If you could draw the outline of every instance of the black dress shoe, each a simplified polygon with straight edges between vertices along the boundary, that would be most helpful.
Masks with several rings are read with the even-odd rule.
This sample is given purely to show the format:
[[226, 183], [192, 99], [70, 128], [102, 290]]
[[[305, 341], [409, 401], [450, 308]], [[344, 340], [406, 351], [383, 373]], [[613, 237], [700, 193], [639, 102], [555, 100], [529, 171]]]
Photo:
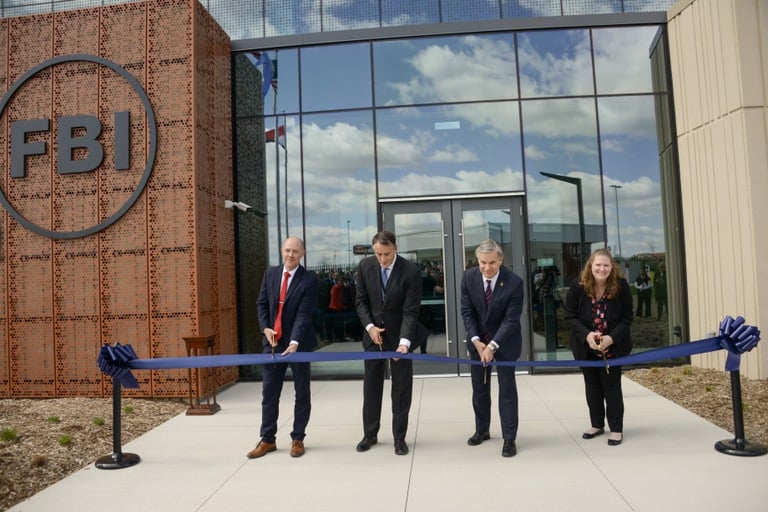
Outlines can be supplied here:
[[613, 439], [609, 438], [607, 444], [610, 446], [617, 446], [621, 444], [623, 439], [623, 434], [619, 433], [620, 438], [616, 439]]
[[517, 454], [515, 441], [511, 441], [505, 440], [503, 446], [501, 454], [504, 457], [511, 457]]
[[467, 441], [467, 445], [473, 446], [480, 445], [482, 442], [490, 439], [490, 435], [489, 432], [479, 433], [481, 432], [475, 432]]
[[356, 451], [360, 452], [364, 452], [369, 450], [373, 445], [377, 444], [377, 437], [365, 437], [356, 445]]
[[582, 436], [583, 439], [593, 439], [593, 438], [598, 436], [604, 434], [604, 428], [602, 428], [593, 433], [585, 432], [584, 432]]
[[395, 454], [400, 455], [405, 455], [409, 452], [409, 448], [404, 440], [395, 440], [394, 444]]

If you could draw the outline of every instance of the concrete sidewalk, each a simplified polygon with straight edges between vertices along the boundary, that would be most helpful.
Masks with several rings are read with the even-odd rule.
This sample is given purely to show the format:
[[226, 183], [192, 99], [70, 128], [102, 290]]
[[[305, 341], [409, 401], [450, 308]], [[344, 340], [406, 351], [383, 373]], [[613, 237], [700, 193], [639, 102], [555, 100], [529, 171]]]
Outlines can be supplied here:
[[390, 430], [389, 398], [385, 398], [379, 443], [366, 453], [356, 453], [355, 446], [361, 437], [362, 381], [313, 381], [313, 409], [303, 458], [289, 457], [293, 391], [289, 383], [284, 390], [276, 451], [253, 461], [245, 456], [258, 440], [260, 417], [260, 382], [238, 383], [217, 396], [223, 410], [212, 416], [178, 416], [123, 447], [122, 452], [138, 454], [142, 462], [130, 468], [102, 470], [92, 464], [8, 510], [15, 512], [168, 511], [235, 512], [253, 510], [405, 512], [499, 510], [534, 511], [763, 511], [768, 509], [768, 456], [741, 457], [722, 454], [713, 448], [714, 442], [735, 436], [625, 378], [625, 442], [617, 447], [607, 447], [606, 436], [584, 441], [580, 435], [588, 426], [581, 374], [519, 375], [520, 419], [517, 457], [501, 458], [501, 441], [496, 413], [490, 440], [475, 448], [465, 444], [473, 429], [469, 379], [457, 377], [416, 379], [407, 441], [412, 451], [406, 456], [395, 456]]

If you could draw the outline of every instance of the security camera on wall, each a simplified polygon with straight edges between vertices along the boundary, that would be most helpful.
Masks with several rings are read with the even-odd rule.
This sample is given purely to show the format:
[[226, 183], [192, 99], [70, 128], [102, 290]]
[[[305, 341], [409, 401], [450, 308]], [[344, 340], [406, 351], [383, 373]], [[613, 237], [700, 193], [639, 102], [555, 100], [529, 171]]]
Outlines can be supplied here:
[[234, 202], [229, 200], [225, 200], [225, 208], [227, 209], [231, 209], [235, 207], [241, 211], [245, 212], [252, 208], [251, 206], [241, 202]]

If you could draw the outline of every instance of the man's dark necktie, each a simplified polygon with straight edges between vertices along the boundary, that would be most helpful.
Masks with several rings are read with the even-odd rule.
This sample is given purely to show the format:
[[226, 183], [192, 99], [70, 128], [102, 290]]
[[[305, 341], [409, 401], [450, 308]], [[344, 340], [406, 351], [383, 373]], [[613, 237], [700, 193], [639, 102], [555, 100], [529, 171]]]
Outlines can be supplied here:
[[384, 296], [387, 285], [388, 279], [388, 267], [382, 267], [381, 270], [382, 293], [382, 299]]
[[275, 320], [273, 329], [275, 332], [275, 336], [274, 338], [276, 342], [281, 338], [282, 334], [282, 328], [281, 319], [283, 307], [287, 291], [288, 283], [290, 276], [290, 272], [284, 272], [284, 277], [282, 281], [279, 297], [279, 301], [278, 308]]
[[[490, 279], [486, 279], [485, 298], [486, 306], [488, 306], [491, 300], [492, 292]], [[482, 329], [482, 334], [483, 342], [487, 344], [491, 342], [491, 336], [487, 328], [483, 322]], [[484, 383], [486, 378], [485, 367], [483, 371], [484, 379]]]

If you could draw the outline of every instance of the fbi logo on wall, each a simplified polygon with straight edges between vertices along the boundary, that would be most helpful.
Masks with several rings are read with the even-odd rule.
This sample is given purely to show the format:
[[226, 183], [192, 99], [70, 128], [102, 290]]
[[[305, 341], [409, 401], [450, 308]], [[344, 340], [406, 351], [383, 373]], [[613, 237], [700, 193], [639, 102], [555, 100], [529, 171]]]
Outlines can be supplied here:
[[37, 234], [56, 239], [74, 239], [94, 234], [112, 225], [132, 207], [142, 193], [151, 175], [156, 153], [157, 133], [155, 118], [148, 96], [137, 79], [126, 69], [111, 61], [97, 56], [78, 54], [52, 58], [33, 67], [21, 76], [4, 95], [0, 104], [0, 116], [6, 120], [6, 158], [0, 162], [4, 164], [0, 203], [17, 222]]

